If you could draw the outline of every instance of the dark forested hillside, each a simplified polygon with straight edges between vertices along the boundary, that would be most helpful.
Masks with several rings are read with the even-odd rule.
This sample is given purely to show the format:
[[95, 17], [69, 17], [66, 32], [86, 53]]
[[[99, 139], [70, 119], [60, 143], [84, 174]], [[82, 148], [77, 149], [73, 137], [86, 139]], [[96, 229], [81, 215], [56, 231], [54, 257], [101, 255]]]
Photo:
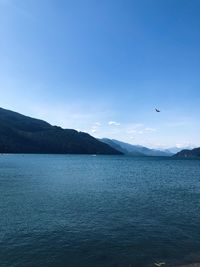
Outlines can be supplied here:
[[174, 155], [176, 157], [185, 157], [183, 158], [192, 157], [200, 157], [200, 146], [199, 148], [195, 148], [191, 150], [185, 149], [181, 151]]
[[62, 129], [61, 127], [53, 126], [48, 123], [44, 121], [28, 117], [12, 111], [6, 110], [0, 107], [0, 153], [59, 153], [66, 154], [64, 153], [78, 154], [123, 154], [106, 144], [101, 142], [88, 134], [71, 129]]

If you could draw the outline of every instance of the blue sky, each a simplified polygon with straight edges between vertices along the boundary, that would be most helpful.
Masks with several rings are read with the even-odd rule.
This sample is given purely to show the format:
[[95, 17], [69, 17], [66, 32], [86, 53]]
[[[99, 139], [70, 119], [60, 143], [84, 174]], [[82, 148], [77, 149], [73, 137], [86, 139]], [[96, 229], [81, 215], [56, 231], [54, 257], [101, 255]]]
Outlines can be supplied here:
[[[67, 128], [73, 128], [88, 132], [97, 137], [107, 137], [152, 147], [190, 146], [200, 146], [200, 140], [199, 136], [200, 128], [199, 118], [200, 112], [200, 34], [200, 1], [196, 0], [98, 0], [0, 0], [0, 106], [31, 116], [47, 120], [51, 123]], [[160, 114], [154, 111], [155, 106], [162, 110]]]

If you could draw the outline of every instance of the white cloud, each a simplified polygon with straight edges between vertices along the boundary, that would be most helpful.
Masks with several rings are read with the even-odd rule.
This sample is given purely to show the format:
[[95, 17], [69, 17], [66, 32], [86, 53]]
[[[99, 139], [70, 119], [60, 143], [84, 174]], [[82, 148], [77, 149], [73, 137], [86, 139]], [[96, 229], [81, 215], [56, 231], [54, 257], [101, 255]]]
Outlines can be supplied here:
[[147, 127], [148, 128], [143, 129], [147, 132], [156, 132], [156, 129]]
[[180, 143], [182, 144], [178, 143], [175, 145], [177, 148], [191, 148], [196, 147], [194, 145], [188, 142], [189, 143], [186, 142], [184, 143]]
[[95, 122], [94, 125], [99, 126], [101, 126], [101, 123], [99, 122]]
[[134, 130], [127, 130], [127, 134], [133, 134], [137, 133], [137, 131], [133, 129]]
[[125, 130], [126, 133], [132, 135], [144, 134], [151, 133], [156, 131], [156, 129], [148, 127], [146, 127], [142, 124], [141, 123], [138, 123], [134, 124], [126, 125]]
[[100, 129], [101, 123], [99, 122], [95, 122], [92, 126], [90, 130], [90, 132], [95, 133], [99, 132], [99, 131], [101, 128]]
[[108, 125], [120, 126], [120, 123], [114, 121], [110, 121], [109, 120]]

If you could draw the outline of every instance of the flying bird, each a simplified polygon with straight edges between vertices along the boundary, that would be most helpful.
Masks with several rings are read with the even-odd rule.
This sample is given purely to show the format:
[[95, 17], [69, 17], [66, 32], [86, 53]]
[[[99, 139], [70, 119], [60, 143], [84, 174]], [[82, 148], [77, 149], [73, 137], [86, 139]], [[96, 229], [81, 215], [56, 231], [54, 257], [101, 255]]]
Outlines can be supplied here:
[[159, 111], [156, 107], [155, 110], [156, 112], [160, 112], [160, 109]]

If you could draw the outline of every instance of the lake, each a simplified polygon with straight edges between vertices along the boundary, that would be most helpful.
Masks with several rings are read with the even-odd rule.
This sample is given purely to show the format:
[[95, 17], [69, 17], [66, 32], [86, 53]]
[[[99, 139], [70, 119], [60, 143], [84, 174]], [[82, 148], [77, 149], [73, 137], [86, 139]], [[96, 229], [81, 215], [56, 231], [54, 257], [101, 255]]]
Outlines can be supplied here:
[[184, 263], [200, 262], [200, 160], [152, 157], [98, 156], [82, 155], [0, 155], [0, 267], [132, 267], [155, 266], [155, 263], [165, 262], [165, 266], [177, 266]]

